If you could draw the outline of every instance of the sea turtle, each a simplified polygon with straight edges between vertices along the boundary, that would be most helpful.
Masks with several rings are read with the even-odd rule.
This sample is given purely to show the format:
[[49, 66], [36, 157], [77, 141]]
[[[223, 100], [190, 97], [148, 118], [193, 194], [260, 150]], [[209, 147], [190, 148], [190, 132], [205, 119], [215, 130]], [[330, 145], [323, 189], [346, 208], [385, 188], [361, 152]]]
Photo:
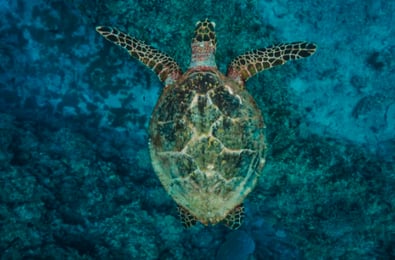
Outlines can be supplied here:
[[199, 221], [205, 225], [214, 225], [221, 222], [232, 229], [240, 228], [244, 215], [243, 200], [253, 189], [265, 163], [265, 153], [267, 149], [264, 132], [265, 127], [261, 113], [252, 97], [245, 88], [245, 82], [259, 72], [287, 62], [312, 55], [316, 49], [315, 43], [299, 42], [275, 45], [271, 47], [250, 51], [237, 57], [229, 64], [226, 75], [222, 74], [216, 66], [215, 57], [216, 46], [215, 23], [205, 19], [197, 23], [191, 45], [192, 55], [189, 67], [184, 74], [179, 65], [171, 57], [115, 28], [100, 26], [95, 29], [108, 40], [126, 49], [131, 56], [139, 60], [156, 73], [165, 86], [151, 117], [149, 129], [149, 147], [153, 168], [168, 194], [176, 201], [183, 225], [188, 228]]

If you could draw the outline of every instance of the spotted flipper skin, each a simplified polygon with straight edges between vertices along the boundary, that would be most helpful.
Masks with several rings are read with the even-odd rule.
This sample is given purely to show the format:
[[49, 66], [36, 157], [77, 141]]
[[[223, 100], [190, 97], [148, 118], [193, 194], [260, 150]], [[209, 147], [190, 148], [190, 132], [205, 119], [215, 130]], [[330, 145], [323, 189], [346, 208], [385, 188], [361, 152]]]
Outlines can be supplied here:
[[314, 54], [316, 50], [316, 45], [308, 42], [293, 42], [295, 43], [281, 44], [266, 48], [250, 51], [235, 58], [228, 67], [227, 74], [230, 78], [232, 78], [241, 84], [244, 84], [249, 78], [262, 71], [276, 66], [284, 64], [289, 61], [308, 57]]
[[238, 206], [229, 213], [223, 221], [223, 224], [229, 228], [235, 230], [241, 227], [242, 223], [244, 219], [244, 208], [243, 204], [242, 204]]
[[118, 45], [127, 50], [130, 55], [140, 61], [155, 72], [158, 76], [161, 81], [169, 84], [177, 80], [182, 74], [182, 72], [178, 64], [172, 58], [167, 55], [148, 45], [141, 41], [134, 38], [123, 32], [115, 28], [103, 26], [99, 26], [95, 29], [99, 33], [105, 38], [111, 42]]
[[179, 215], [180, 218], [182, 223], [185, 228], [189, 228], [193, 226], [197, 223], [197, 219], [192, 215], [185, 209], [182, 207], [178, 206], [177, 208]]

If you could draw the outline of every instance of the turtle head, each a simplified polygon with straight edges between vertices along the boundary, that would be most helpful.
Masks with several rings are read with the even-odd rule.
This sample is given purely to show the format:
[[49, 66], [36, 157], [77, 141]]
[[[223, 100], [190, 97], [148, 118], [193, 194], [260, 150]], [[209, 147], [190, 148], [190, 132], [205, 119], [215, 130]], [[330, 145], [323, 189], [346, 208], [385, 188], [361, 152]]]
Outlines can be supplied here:
[[215, 23], [206, 19], [196, 23], [196, 27], [192, 41], [191, 45], [192, 51], [192, 55], [191, 59], [190, 68], [201, 67], [216, 67], [215, 59], [216, 43], [215, 27]]

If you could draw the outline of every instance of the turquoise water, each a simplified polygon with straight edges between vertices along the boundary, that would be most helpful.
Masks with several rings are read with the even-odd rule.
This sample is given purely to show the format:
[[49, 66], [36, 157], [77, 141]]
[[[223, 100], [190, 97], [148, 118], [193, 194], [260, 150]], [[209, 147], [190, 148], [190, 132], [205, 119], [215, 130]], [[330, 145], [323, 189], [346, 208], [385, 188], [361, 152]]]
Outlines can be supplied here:
[[[395, 43], [394, 22], [395, 4], [390, 1], [299, 1], [206, 1], [80, 1], [0, 1], [0, 254], [3, 259], [224, 259], [395, 259], [395, 174], [395, 76], [394, 69]], [[233, 232], [222, 225], [205, 227], [199, 224], [189, 229], [183, 228], [177, 214], [176, 205], [166, 193], [154, 173], [149, 159], [147, 129], [149, 118], [163, 87], [156, 75], [121, 49], [104, 40], [94, 29], [99, 25], [116, 26], [173, 57], [185, 72], [190, 60], [190, 42], [196, 21], [207, 18], [215, 22], [218, 41], [216, 59], [219, 69], [225, 73], [227, 64], [236, 56], [250, 50], [284, 42], [305, 41], [315, 42], [318, 46], [317, 52], [311, 57], [262, 72], [247, 82], [246, 87], [255, 99], [264, 116], [269, 147], [267, 162], [257, 186], [245, 201], [246, 215], [243, 227]]]

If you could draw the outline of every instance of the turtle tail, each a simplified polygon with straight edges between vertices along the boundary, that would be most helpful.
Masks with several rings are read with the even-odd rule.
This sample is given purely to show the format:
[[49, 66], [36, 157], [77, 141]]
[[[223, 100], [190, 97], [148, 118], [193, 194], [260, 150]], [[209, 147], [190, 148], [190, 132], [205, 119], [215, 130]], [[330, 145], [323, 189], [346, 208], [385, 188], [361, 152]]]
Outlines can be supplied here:
[[254, 50], [248, 52], [235, 58], [228, 66], [227, 75], [237, 81], [241, 84], [244, 84], [249, 78], [262, 71], [276, 66], [284, 64], [289, 61], [307, 57], [314, 54], [317, 46], [313, 43], [305, 42], [293, 42], [295, 43], [282, 44], [271, 46], [271, 47]]
[[118, 45], [127, 50], [129, 54], [133, 57], [137, 59], [155, 72], [158, 76], [161, 81], [169, 84], [173, 82], [179, 78], [183, 74], [179, 66], [174, 59], [141, 41], [136, 39], [125, 33], [115, 28], [103, 26], [98, 26], [95, 30], [99, 33], [105, 38], [111, 42]]

